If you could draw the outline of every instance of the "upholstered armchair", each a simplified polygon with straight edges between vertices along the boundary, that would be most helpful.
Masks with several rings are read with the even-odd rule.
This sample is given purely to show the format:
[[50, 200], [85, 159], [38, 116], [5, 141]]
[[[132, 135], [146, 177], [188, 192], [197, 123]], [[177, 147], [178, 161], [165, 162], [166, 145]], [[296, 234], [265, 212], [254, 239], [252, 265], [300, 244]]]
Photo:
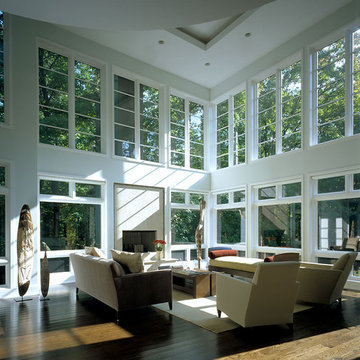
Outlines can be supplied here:
[[299, 290], [297, 298], [297, 302], [308, 302], [320, 304], [325, 304], [329, 305], [337, 301], [341, 302], [341, 296], [343, 288], [346, 282], [355, 261], [358, 252], [350, 252], [342, 255], [333, 265], [302, 262], [299, 272], [298, 280], [300, 284]]
[[218, 316], [223, 312], [232, 320], [244, 327], [279, 324], [288, 324], [292, 329], [293, 318], [293, 314], [298, 286], [297, 279], [299, 267], [299, 262], [266, 262], [258, 264], [253, 279], [243, 279], [225, 274], [218, 273], [216, 277], [217, 295], [216, 293]]

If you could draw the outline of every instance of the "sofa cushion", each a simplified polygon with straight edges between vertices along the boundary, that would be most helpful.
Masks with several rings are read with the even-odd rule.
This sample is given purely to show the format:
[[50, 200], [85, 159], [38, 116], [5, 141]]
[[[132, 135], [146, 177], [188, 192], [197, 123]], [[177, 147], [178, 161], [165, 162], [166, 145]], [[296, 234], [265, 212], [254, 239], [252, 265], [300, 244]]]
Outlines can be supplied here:
[[238, 255], [237, 250], [216, 250], [212, 251], [209, 251], [209, 255], [210, 259], [214, 259], [218, 257], [227, 256], [236, 256]]
[[277, 254], [272, 256], [266, 257], [264, 260], [264, 262], [272, 262], [291, 261], [299, 261], [299, 254], [297, 253], [280, 253], [282, 254]]
[[130, 273], [139, 273], [144, 271], [144, 268], [143, 263], [141, 257], [141, 253], [133, 253], [111, 249], [111, 252], [113, 260], [117, 261], [124, 268], [125, 272]]
[[101, 249], [96, 247], [92, 247], [91, 254], [93, 256], [102, 258], [106, 258], [105, 254], [104, 253]]

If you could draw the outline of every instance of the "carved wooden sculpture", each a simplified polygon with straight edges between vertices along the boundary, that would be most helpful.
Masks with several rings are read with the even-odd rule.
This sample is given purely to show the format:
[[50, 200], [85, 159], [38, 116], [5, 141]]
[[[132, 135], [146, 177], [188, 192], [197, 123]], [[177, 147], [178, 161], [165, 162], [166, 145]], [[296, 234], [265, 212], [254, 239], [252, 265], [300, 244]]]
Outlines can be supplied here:
[[48, 293], [49, 287], [49, 279], [50, 281], [49, 272], [49, 266], [47, 256], [47, 246], [44, 242], [42, 243], [45, 249], [45, 252], [44, 257], [41, 263], [41, 291], [44, 299], [45, 299]]
[[17, 249], [18, 271], [18, 288], [19, 294], [22, 298], [27, 291], [29, 287], [32, 273], [33, 259], [34, 249], [34, 232], [32, 219], [29, 205], [23, 205], [20, 214], [17, 237]]
[[196, 238], [197, 253], [198, 267], [200, 270], [200, 264], [202, 257], [201, 250], [201, 246], [203, 238], [204, 226], [204, 216], [206, 203], [205, 200], [201, 200], [200, 205], [200, 220], [195, 232], [195, 240]]

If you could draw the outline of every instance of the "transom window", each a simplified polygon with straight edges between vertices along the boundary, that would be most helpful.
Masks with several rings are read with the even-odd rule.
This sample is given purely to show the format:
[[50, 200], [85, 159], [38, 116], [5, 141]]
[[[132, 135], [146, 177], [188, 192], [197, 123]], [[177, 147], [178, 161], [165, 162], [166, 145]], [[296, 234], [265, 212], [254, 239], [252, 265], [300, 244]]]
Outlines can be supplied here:
[[102, 126], [101, 115], [101, 72], [99, 68], [82, 61], [76, 59], [72, 56], [63, 55], [43, 48], [39, 48], [39, 139], [41, 143], [94, 152], [101, 152], [101, 130]]
[[204, 106], [198, 103], [182, 97], [174, 95], [170, 95], [170, 164], [176, 166], [185, 167], [193, 169], [204, 170], [204, 163], [205, 159], [204, 154], [204, 146], [205, 142], [204, 137]]
[[115, 155], [154, 162], [159, 162], [160, 157], [159, 152], [159, 89], [114, 74], [114, 127]]
[[245, 162], [245, 137], [246, 115], [246, 91], [244, 90], [216, 105], [216, 122], [217, 130], [216, 134], [217, 156], [217, 167], [218, 169], [227, 167], [231, 165], [237, 165]]
[[301, 60], [273, 74], [256, 84], [256, 127], [257, 157], [262, 158], [285, 152], [287, 152], [301, 148], [302, 106], [302, 101]]

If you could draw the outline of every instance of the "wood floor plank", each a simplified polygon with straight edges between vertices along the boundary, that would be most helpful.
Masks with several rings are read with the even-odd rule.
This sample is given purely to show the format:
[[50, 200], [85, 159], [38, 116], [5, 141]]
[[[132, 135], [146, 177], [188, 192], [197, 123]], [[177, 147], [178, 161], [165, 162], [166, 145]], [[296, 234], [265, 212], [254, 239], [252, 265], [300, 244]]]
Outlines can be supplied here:
[[147, 307], [121, 312], [119, 324], [115, 323], [115, 311], [84, 293], [76, 300], [74, 286], [67, 286], [64, 291], [53, 294], [49, 293], [50, 301], [40, 302], [38, 296], [26, 303], [17, 303], [10, 299], [0, 299], [0, 359], [64, 359], [68, 360], [97, 359], [161, 360], [204, 359], [247, 359], [285, 360], [342, 359], [347, 360], [360, 358], [360, 294], [356, 292], [344, 292], [346, 299], [341, 308], [318, 307], [295, 314], [294, 319], [294, 330], [290, 331], [286, 326], [268, 326], [245, 329], [240, 327], [220, 334], [215, 334], [200, 327], [152, 307]]

